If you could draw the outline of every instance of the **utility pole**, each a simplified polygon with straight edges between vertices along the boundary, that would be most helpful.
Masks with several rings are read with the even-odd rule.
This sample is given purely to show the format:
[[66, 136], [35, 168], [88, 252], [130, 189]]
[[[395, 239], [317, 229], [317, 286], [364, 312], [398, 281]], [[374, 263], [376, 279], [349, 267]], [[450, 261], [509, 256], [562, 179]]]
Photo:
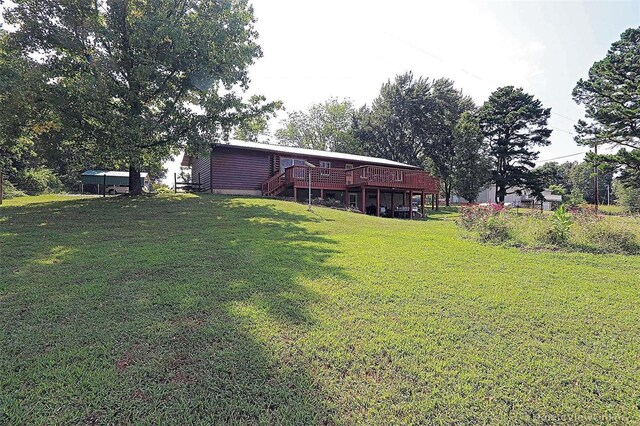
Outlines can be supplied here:
[[[595, 171], [594, 180], [594, 196], [595, 208], [595, 212], [598, 213], [599, 197], [599, 174], [597, 164], [594, 164], [594, 173]], [[597, 142], [594, 146], [594, 154], [597, 155], [598, 153], [597, 149], [598, 147]]]

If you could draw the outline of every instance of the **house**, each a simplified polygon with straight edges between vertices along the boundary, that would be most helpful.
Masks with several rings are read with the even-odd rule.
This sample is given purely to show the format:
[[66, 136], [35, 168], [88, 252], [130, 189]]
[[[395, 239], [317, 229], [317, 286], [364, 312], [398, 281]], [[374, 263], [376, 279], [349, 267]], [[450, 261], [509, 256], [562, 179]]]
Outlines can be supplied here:
[[404, 209], [413, 215], [413, 197], [420, 197], [419, 203], [423, 209], [426, 197], [431, 195], [432, 209], [438, 201], [439, 180], [415, 166], [380, 158], [242, 141], [232, 140], [214, 144], [208, 157], [199, 158], [185, 155], [181, 163], [183, 167], [191, 167], [192, 181], [199, 182], [204, 189], [211, 193], [245, 195], [257, 195], [290, 198], [299, 201], [308, 201], [309, 177], [312, 198], [333, 199], [349, 207], [373, 214], [385, 216], [395, 216], [394, 212]]
[[[517, 188], [511, 188], [510, 193], [505, 196], [504, 202], [516, 206], [528, 206], [533, 208], [537, 205], [539, 209], [541, 201], [543, 210], [551, 210], [562, 203], [562, 195], [554, 195], [550, 189], [545, 189], [542, 193], [544, 200], [534, 199], [526, 189], [521, 189], [521, 194], [517, 194]], [[476, 201], [479, 203], [495, 203], [496, 190], [495, 185], [493, 185], [486, 188], [479, 193]]]

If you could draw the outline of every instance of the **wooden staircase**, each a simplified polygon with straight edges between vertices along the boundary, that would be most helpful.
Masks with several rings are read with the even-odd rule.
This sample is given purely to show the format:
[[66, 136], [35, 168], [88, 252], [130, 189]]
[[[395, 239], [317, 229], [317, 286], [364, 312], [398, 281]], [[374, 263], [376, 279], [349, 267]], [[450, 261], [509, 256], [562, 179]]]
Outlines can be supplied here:
[[262, 186], [262, 192], [263, 196], [269, 196], [274, 197], [278, 195], [285, 189], [286, 183], [285, 172], [281, 172], [281, 173], [274, 176], [265, 181]]

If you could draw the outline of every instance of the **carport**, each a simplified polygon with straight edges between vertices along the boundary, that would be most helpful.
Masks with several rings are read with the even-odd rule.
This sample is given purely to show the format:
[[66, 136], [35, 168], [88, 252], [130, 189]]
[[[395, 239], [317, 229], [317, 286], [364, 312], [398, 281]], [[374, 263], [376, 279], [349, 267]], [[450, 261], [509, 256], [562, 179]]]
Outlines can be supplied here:
[[[87, 170], [81, 174], [81, 181], [82, 183], [81, 190], [83, 194], [86, 189], [93, 189], [96, 191], [90, 191], [99, 194], [106, 195], [106, 189], [113, 186], [128, 187], [129, 185], [129, 172], [125, 171]], [[148, 189], [150, 184], [147, 171], [140, 174], [144, 186]]]

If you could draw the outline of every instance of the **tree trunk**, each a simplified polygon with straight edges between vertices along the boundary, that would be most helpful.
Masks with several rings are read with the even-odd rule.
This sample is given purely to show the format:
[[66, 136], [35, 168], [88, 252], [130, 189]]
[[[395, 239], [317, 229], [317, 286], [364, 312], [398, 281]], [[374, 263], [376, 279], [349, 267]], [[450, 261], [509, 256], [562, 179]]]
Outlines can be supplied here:
[[443, 184], [444, 188], [445, 206], [449, 207], [450, 205], [451, 189], [452, 185], [450, 182], [444, 181]]
[[496, 204], [504, 204], [505, 197], [506, 193], [506, 189], [503, 187], [497, 184], [496, 187], [496, 191], [495, 200]]
[[129, 167], [129, 195], [138, 195], [142, 194], [142, 180], [140, 176], [140, 169], [136, 162], [132, 161]]

